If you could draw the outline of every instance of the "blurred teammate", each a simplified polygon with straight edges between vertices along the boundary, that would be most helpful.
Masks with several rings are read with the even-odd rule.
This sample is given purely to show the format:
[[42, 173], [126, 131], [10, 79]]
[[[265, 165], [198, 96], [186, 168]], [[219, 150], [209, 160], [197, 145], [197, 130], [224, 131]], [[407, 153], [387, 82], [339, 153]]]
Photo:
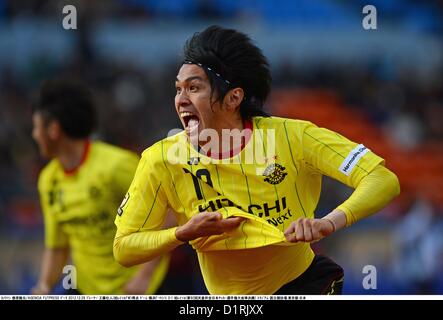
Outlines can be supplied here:
[[114, 261], [112, 250], [113, 241], [116, 229], [113, 221], [118, 207], [134, 175], [139, 159], [137, 155], [123, 149], [98, 141], [90, 141], [89, 137], [97, 121], [91, 92], [81, 84], [66, 80], [52, 80], [46, 82], [42, 87], [39, 98], [33, 109], [33, 137], [37, 143], [42, 156], [48, 159], [52, 159], [40, 174], [38, 184], [45, 225], [45, 248], [38, 282], [32, 290], [32, 294], [49, 294], [60, 278], [70, 255], [76, 270], [77, 292], [83, 294], [152, 294], [158, 290], [168, 269], [168, 256], [159, 257], [141, 267], [133, 268], [125, 268]]
[[[397, 176], [383, 166], [385, 161], [360, 144], [355, 143], [338, 134], [308, 122], [267, 116], [261, 109], [270, 91], [271, 78], [267, 60], [246, 35], [236, 31], [213, 26], [193, 36], [185, 45], [184, 60], [176, 79], [175, 107], [186, 131], [156, 143], [144, 152], [135, 176], [116, 221], [118, 229], [114, 245], [115, 258], [124, 265], [133, 265], [148, 261], [186, 242], [190, 242], [196, 250], [206, 287], [211, 294], [341, 294], [343, 282], [343, 269], [326, 256], [316, 256], [309, 245], [379, 210], [400, 192]], [[327, 175], [355, 189], [354, 193], [334, 210], [320, 220], [313, 217], [320, 196], [322, 175]], [[158, 230], [169, 206], [178, 214], [179, 226], [165, 230]]]

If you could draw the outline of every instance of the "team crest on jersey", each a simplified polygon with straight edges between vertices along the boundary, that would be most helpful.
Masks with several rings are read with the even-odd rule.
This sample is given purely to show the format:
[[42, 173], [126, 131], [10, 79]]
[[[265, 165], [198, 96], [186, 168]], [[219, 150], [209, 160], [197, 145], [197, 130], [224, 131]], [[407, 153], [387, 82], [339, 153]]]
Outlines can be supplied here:
[[277, 163], [273, 163], [268, 166], [265, 170], [263, 174], [266, 178], [263, 180], [273, 185], [281, 183], [285, 178], [287, 174], [285, 167]]

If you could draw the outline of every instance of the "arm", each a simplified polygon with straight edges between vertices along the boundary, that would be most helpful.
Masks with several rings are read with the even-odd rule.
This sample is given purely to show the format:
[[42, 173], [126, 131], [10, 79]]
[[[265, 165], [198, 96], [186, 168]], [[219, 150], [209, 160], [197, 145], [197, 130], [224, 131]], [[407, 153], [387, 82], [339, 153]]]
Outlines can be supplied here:
[[224, 218], [220, 212], [201, 212], [190, 219], [187, 223], [182, 226], [178, 227], [175, 234], [177, 239], [180, 239], [180, 241], [188, 242], [196, 239], [202, 237], [214, 235], [219, 235], [232, 230], [238, 227], [245, 219], [241, 217], [234, 217]]
[[41, 266], [41, 270], [38, 282], [31, 290], [31, 293], [37, 295], [45, 295], [50, 294], [54, 286], [58, 281], [62, 272], [63, 268], [66, 264], [68, 258], [69, 252], [69, 248], [60, 248], [54, 249], [46, 248], [44, 252]]
[[124, 233], [118, 229], [114, 244], [114, 256], [117, 262], [127, 267], [146, 262], [172, 250], [183, 243], [205, 236], [216, 235], [229, 231], [239, 226], [244, 219], [239, 217], [223, 219], [221, 213], [217, 212], [203, 212], [194, 216], [185, 224], [179, 227], [156, 231], [141, 231]]
[[[229, 227], [235, 219], [222, 219], [221, 213], [201, 213], [194, 216], [185, 224], [179, 227], [175, 227], [161, 230], [168, 208], [168, 191], [172, 189], [169, 171], [162, 171], [165, 165], [158, 159], [160, 150], [148, 149], [143, 155], [125, 199], [119, 209], [115, 222], [117, 226], [117, 231], [114, 242], [114, 256], [117, 262], [127, 267], [146, 262], [172, 250], [183, 243], [205, 235], [220, 234], [226, 231], [225, 226]], [[227, 224], [225, 220], [230, 220]]]
[[293, 242], [301, 241], [310, 242], [319, 240], [346, 226], [349, 226], [357, 221], [366, 217], [378, 211], [388, 204], [391, 200], [399, 194], [400, 190], [399, 182], [395, 174], [383, 166], [379, 165], [365, 177], [361, 180], [352, 195], [342, 204], [330, 213], [321, 219], [299, 219], [291, 224], [289, 228], [285, 231], [285, 235], [288, 241]]
[[45, 232], [45, 248], [42, 259], [40, 275], [37, 283], [34, 288], [30, 289], [32, 294], [49, 294], [59, 279], [64, 267], [67, 262], [69, 254], [69, 244], [68, 237], [59, 224], [56, 218], [56, 211], [53, 209], [49, 195], [54, 192], [52, 180], [48, 179], [47, 171], [44, 169], [39, 178], [38, 185], [41, 206], [44, 220]]
[[142, 265], [140, 269], [136, 274], [127, 284], [124, 289], [125, 294], [134, 295], [141, 295], [146, 294], [152, 276], [155, 270], [161, 261], [163, 257], [158, 257]]
[[[162, 257], [158, 257], [142, 265], [140, 269], [136, 274], [127, 284], [124, 289], [125, 294], [136, 294], [138, 295], [149, 294], [148, 289], [150, 286], [152, 278], [156, 269], [161, 267], [162, 259], [166, 259], [163, 255]], [[169, 210], [164, 226], [165, 228], [169, 228], [175, 226], [176, 224], [174, 217], [171, 210]], [[170, 263], [168, 258], [166, 263], [166, 264]]]
[[118, 228], [114, 241], [114, 246], [113, 248], [115, 260], [123, 266], [128, 267], [147, 262], [172, 250], [183, 243], [175, 237], [176, 227], [163, 230], [154, 230], [138, 231], [122, 230], [122, 228]]
[[116, 235], [114, 241], [114, 257], [116, 261], [122, 265], [127, 267], [147, 262], [162, 254], [167, 252], [173, 249], [181, 243], [175, 237], [175, 232], [174, 228], [160, 230], [166, 217], [168, 202], [167, 196], [164, 189], [167, 184], [167, 180], [154, 167], [157, 163], [156, 159], [157, 153], [149, 149], [143, 153], [137, 168], [135, 174], [124, 199], [118, 210], [115, 222], [117, 229]]

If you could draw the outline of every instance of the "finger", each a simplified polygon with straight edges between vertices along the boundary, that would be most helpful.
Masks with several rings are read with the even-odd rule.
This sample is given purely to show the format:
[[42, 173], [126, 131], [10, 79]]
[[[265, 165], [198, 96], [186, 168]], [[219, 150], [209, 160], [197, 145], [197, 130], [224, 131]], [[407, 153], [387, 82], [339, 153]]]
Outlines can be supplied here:
[[216, 211], [216, 212], [205, 213], [209, 221], [210, 220], [221, 220], [222, 218], [222, 214], [220, 212]]
[[296, 226], [295, 233], [297, 241], [304, 241], [304, 232], [303, 219], [300, 219], [295, 222], [297, 223]]
[[307, 219], [306, 218], [303, 222], [304, 240], [305, 242], [309, 242], [312, 241], [313, 236], [312, 234], [311, 227], [312, 229], [311, 220]]
[[226, 231], [237, 227], [244, 221], [247, 219], [240, 217], [232, 217], [228, 219], [223, 219], [220, 221], [220, 225], [222, 229]]
[[297, 242], [296, 236], [295, 233], [290, 233], [292, 234], [285, 235], [286, 240], [289, 242], [295, 242], [293, 243]]
[[247, 221], [247, 219], [242, 217], [230, 217], [221, 221], [231, 222], [232, 228], [233, 228], [237, 227], [242, 224], [242, 223]]
[[287, 241], [290, 242], [297, 242], [295, 234], [296, 224], [296, 222], [292, 222], [289, 227], [285, 230], [284, 235]]
[[323, 238], [323, 237], [321, 233], [321, 223], [320, 225], [317, 221], [313, 221], [312, 223], [312, 227], [311, 229], [312, 233], [312, 237], [313, 237], [312, 241], [317, 241]]
[[225, 219], [225, 220], [232, 219], [240, 219], [240, 221], [243, 221], [248, 220], [246, 218], [242, 217], [235, 216], [231, 216], [226, 218]]
[[295, 228], [296, 224], [295, 222], [292, 222], [289, 227], [285, 230], [284, 235], [287, 236], [288, 236], [294, 233], [295, 232]]
[[312, 232], [312, 240], [310, 241], [317, 241], [323, 238], [323, 237], [319, 231], [315, 229], [313, 229]]

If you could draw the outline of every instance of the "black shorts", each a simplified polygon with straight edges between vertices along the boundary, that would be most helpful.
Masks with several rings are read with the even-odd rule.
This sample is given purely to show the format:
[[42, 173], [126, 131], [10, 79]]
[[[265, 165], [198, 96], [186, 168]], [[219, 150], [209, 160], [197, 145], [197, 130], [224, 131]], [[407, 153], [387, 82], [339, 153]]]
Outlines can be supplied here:
[[308, 268], [302, 275], [281, 287], [274, 295], [317, 295], [322, 294], [327, 295], [331, 294], [338, 295], [342, 293], [344, 273], [342, 268], [328, 257], [320, 255], [316, 255]]

